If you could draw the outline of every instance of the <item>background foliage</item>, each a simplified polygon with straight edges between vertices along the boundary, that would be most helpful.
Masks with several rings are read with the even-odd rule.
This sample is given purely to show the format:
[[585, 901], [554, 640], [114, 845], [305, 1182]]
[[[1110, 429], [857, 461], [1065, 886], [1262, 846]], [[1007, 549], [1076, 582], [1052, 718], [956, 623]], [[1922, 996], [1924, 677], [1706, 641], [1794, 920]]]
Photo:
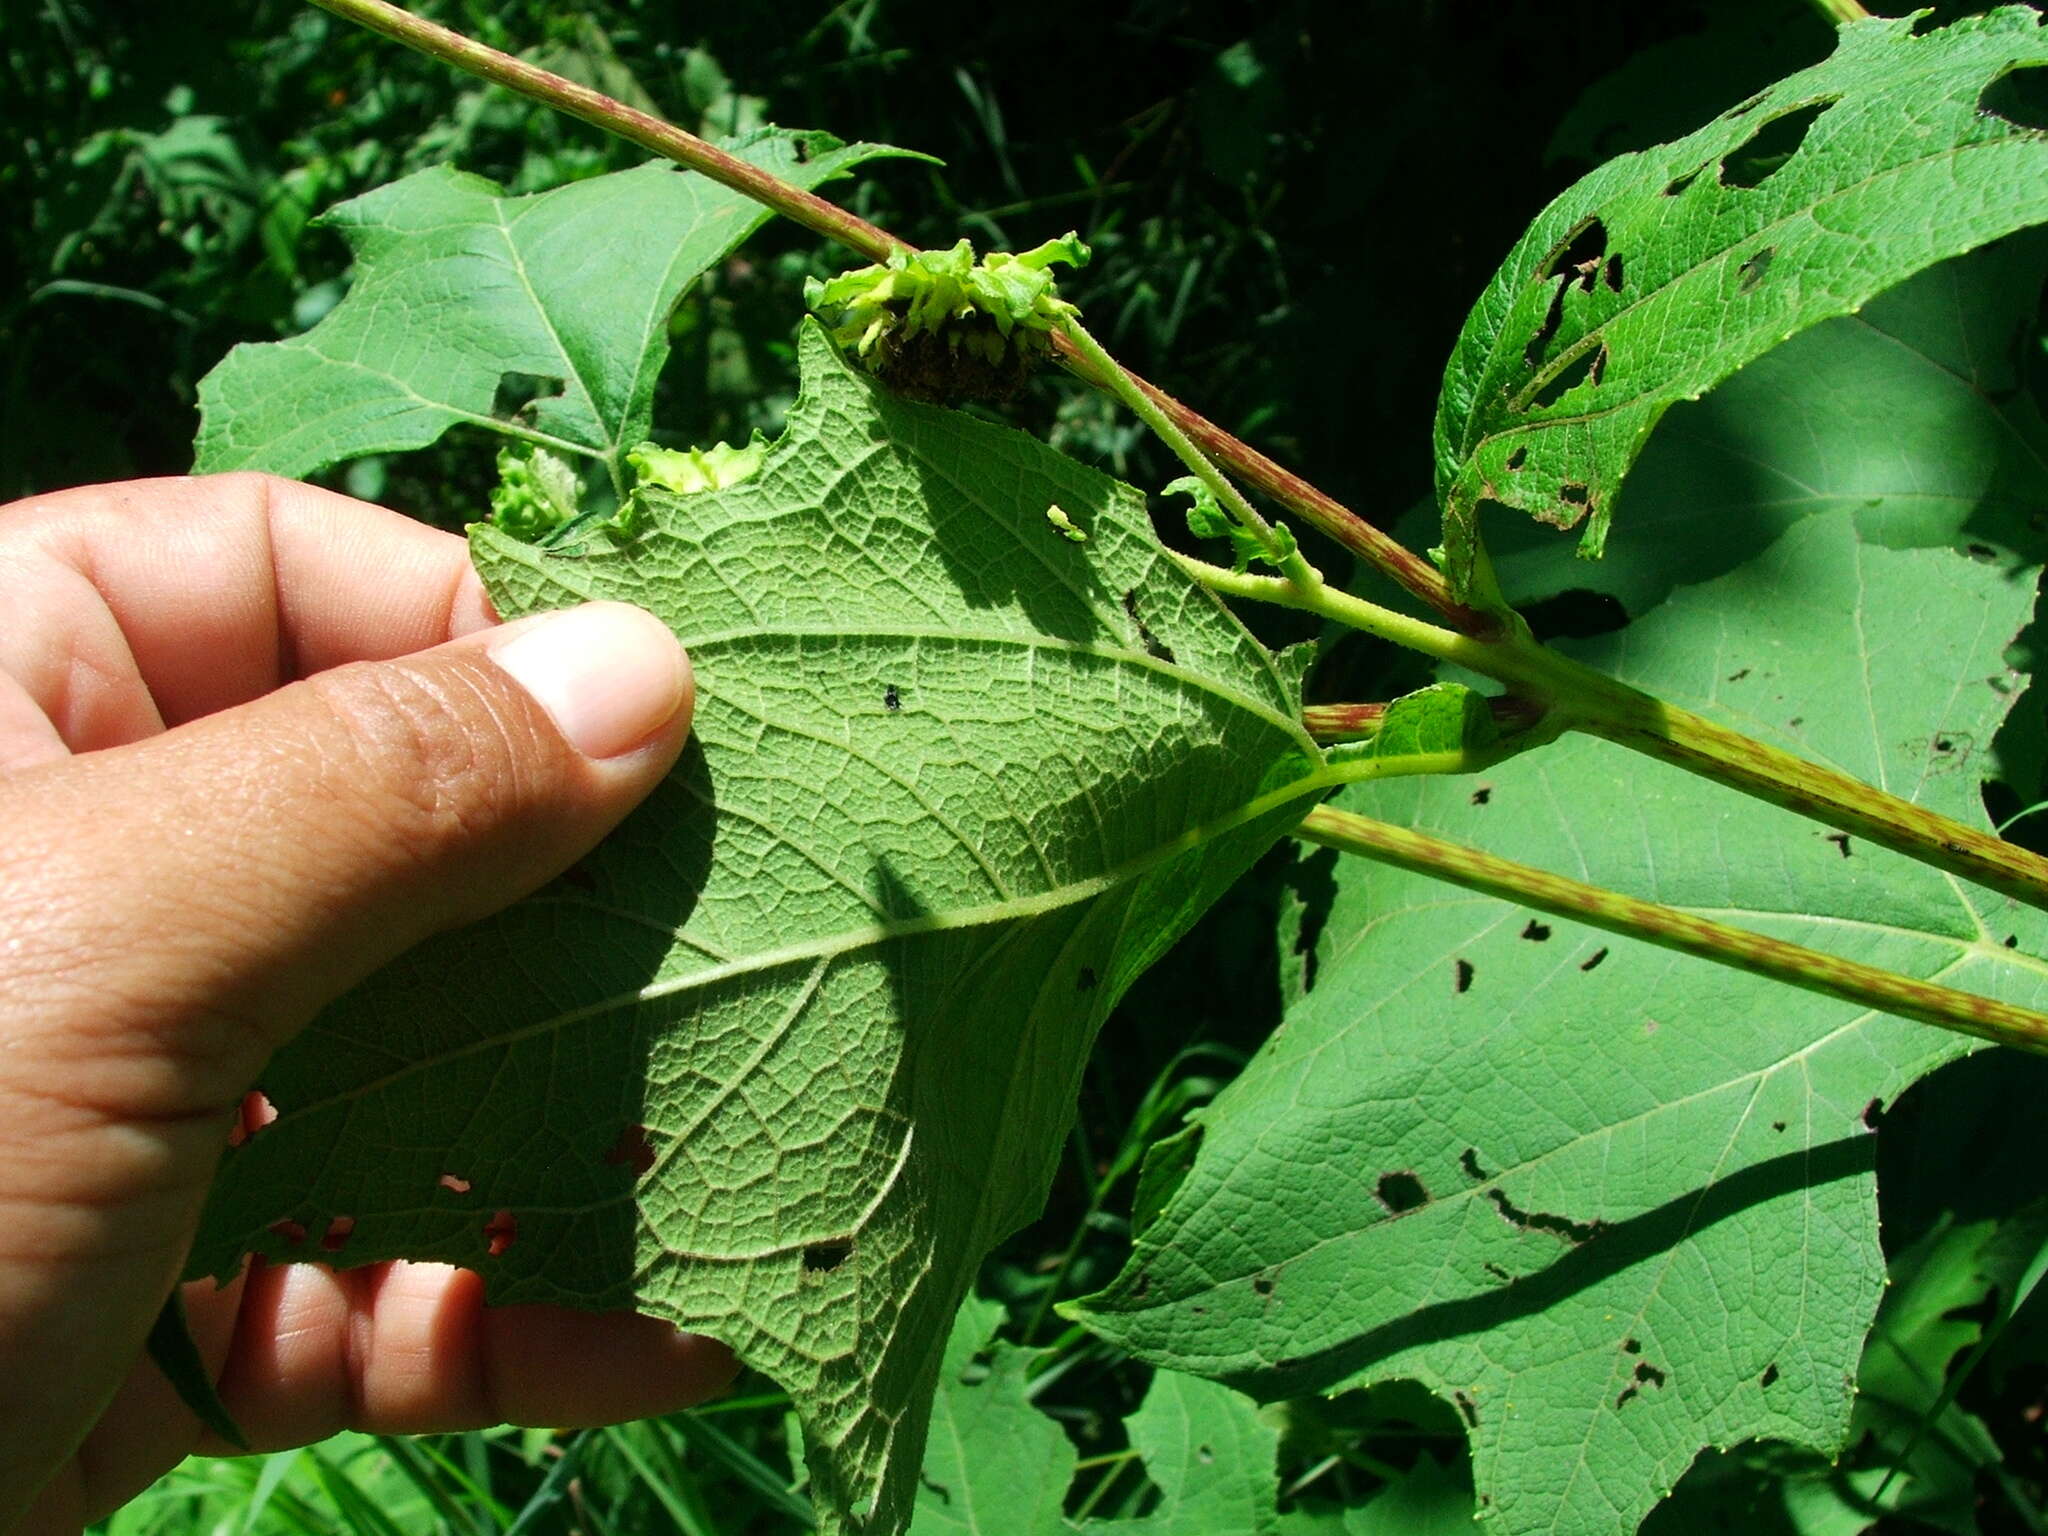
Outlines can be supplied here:
[[[1428, 492], [1428, 427], [1440, 370], [1468, 305], [1531, 216], [1565, 183], [1607, 155], [1677, 133], [1828, 50], [1827, 29], [1801, 0], [1625, 8], [1583, 0], [1517, 7], [1299, 0], [1259, 5], [1157, 0], [983, 8], [907, 0], [774, 7], [468, 0], [419, 9], [694, 126], [723, 132], [770, 120], [931, 151], [946, 167], [886, 166], [861, 183], [854, 206], [920, 244], [974, 238], [1019, 248], [1077, 226], [1099, 256], [1070, 292], [1122, 358], [1366, 510], [1388, 515]], [[295, 335], [333, 307], [347, 278], [340, 240], [306, 227], [311, 213], [421, 166], [449, 160], [527, 191], [633, 164], [638, 153], [287, 2], [6, 0], [0, 184], [12, 212], [0, 241], [0, 495], [188, 467], [195, 381], [233, 342]], [[1930, 1465], [1891, 1528], [2042, 1529], [2048, 1474], [2038, 1424], [2048, 1403], [2048, 1320], [2020, 1312], [1928, 1435], [1915, 1430], [1952, 1362], [2001, 1322], [2028, 1266], [2005, 1251], [2032, 1231], [2045, 1190], [2009, 1140], [2044, 1085], [2038, 1063], [1976, 1059], [1937, 1075], [1890, 1110], [1877, 1156], [1895, 1293], [1865, 1366], [1865, 1440], [1841, 1469], [1799, 1454], [1741, 1448], [1703, 1462], [1655, 1519], [1669, 1529], [1858, 1529], [1891, 1461]], [[1160, 1514], [1151, 1375], [1056, 1319], [1049, 1302], [1106, 1284], [1122, 1262], [1140, 1154], [1225, 1081], [1273, 1026], [1315, 943], [1272, 945], [1272, 916], [1300, 910], [1321, 866], [1273, 858], [1127, 999], [1088, 1075], [1068, 1162], [1046, 1217], [992, 1260], [982, 1286], [1006, 1308], [988, 1383], [1051, 1415], [1079, 1456], [1066, 1516]], [[563, 1439], [535, 1432], [382, 1443], [354, 1438], [263, 1462], [193, 1464], [115, 1522], [123, 1530], [276, 1522], [290, 1528], [498, 1530], [527, 1508], [533, 1529], [790, 1530], [798, 1519], [779, 1400], [744, 1385], [737, 1400], [687, 1418]], [[1303, 1530], [1417, 1529], [1465, 1519], [1464, 1432], [1454, 1409], [1398, 1384], [1263, 1415], [1282, 1513]], [[793, 392], [798, 277], [842, 264], [798, 233], [770, 227], [686, 300], [655, 416], [694, 441], [775, 425]], [[347, 488], [452, 526], [483, 510], [490, 453], [453, 444], [400, 462], [358, 461], [336, 475]], [[1062, 448], [1153, 485], [1173, 473], [1101, 399], [1045, 384], [1014, 409]], [[1575, 571], [1531, 578], [1544, 627], [1589, 634], [1640, 608]], [[2040, 799], [2036, 714], [2009, 731], [1994, 815]], [[1325, 686], [1385, 697], [1387, 658], [1355, 644]], [[2002, 405], [2039, 390], [2040, 345], [2020, 350], [1994, 388]], [[1716, 397], [1663, 429], [1660, 446], [1710, 427]], [[2014, 310], [2036, 311], [2038, 255]]]

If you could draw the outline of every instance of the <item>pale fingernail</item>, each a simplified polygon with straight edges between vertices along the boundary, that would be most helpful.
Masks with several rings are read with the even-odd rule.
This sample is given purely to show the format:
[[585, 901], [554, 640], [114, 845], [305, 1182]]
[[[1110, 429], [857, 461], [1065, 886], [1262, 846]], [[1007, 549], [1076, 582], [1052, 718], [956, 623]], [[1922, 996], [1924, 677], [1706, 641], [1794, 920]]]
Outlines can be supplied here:
[[673, 718], [687, 697], [690, 673], [682, 647], [668, 628], [646, 611], [626, 604], [601, 602], [546, 615], [520, 626], [503, 641], [488, 648], [488, 655], [547, 711], [570, 744], [588, 758], [606, 759], [639, 746]]

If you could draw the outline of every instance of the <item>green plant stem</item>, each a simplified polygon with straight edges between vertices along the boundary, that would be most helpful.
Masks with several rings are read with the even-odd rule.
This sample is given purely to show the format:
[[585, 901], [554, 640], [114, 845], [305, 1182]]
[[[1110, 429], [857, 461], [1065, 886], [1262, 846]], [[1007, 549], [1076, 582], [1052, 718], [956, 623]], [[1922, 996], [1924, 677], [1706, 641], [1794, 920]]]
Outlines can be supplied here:
[[1497, 644], [1451, 631], [1356, 597], [1323, 581], [1306, 588], [1284, 577], [1232, 571], [1194, 558], [1175, 554], [1175, 561], [1197, 582], [1220, 595], [1268, 603], [1314, 613], [1429, 656], [1487, 673]]
[[1410, 830], [1325, 806], [1311, 810], [1296, 832], [1304, 839], [1615, 933], [1894, 1015], [2022, 1049], [2048, 1054], [2048, 1015], [1835, 957], [1640, 899], [1623, 895]]
[[1859, 20], [1870, 19], [1872, 15], [1858, 0], [1813, 0], [1814, 4], [1825, 19], [1837, 24]]
[[[752, 198], [785, 217], [876, 262], [916, 247], [821, 197], [794, 186], [661, 119], [412, 14], [386, 0], [308, 0], [329, 12], [462, 70], [554, 108], [705, 175]], [[1348, 508], [1137, 375], [1117, 367], [1106, 373], [1087, 364], [1068, 338], [1055, 333], [1054, 347], [1079, 376], [1107, 390], [1120, 375], [1150, 399], [1202, 452], [1364, 560], [1461, 629], [1488, 633], [1493, 621], [1455, 599], [1437, 569]]]
[[1302, 609], [1497, 679], [1542, 711], [1551, 731], [1577, 730], [1602, 737], [2043, 909], [2048, 909], [2048, 859], [1853, 778], [1737, 732], [1599, 673], [1536, 642], [1523, 626], [1495, 641], [1453, 633], [1366, 602], [1327, 585], [1306, 593], [1284, 579], [1235, 572], [1180, 556], [1180, 563], [1196, 580], [1221, 594]]
[[1477, 669], [1552, 700], [1561, 728], [1585, 731], [1831, 826], [2035, 906], [2048, 908], [2048, 859], [1841, 773], [1757, 740], [1619, 682], [1520, 636], [1495, 648], [1505, 665]]
[[1284, 578], [1307, 593], [1323, 587], [1323, 579], [1297, 550], [1288, 550], [1271, 525], [1206, 454], [1199, 450], [1173, 419], [1100, 344], [1079, 320], [1071, 315], [1057, 329], [1117, 396], [1180, 458], [1185, 466], [1215, 495], [1220, 505], [1258, 542], [1268, 561], [1281, 571]]

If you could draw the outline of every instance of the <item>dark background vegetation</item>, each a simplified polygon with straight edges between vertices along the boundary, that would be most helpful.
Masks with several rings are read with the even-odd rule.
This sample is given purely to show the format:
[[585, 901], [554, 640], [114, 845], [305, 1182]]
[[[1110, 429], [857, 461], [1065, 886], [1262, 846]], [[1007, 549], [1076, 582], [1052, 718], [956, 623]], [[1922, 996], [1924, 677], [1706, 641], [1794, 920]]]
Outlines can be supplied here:
[[[1598, 159], [1678, 133], [1830, 48], [1829, 29], [1803, 0], [1491, 3], [1474, 0], [1039, 0], [1027, 4], [889, 0], [685, 6], [642, 0], [432, 0], [417, 9], [711, 135], [768, 120], [932, 152], [944, 168], [897, 162], [831, 191], [913, 242], [1022, 248], [1075, 227], [1096, 249], [1096, 263], [1066, 287], [1123, 360], [1369, 514], [1387, 520], [1428, 494], [1428, 428], [1440, 369], [1468, 306], [1528, 219]], [[342, 243], [310, 222], [325, 206], [442, 160], [530, 191], [639, 162], [640, 152], [370, 37], [292, 0], [0, 0], [0, 500], [78, 483], [188, 469], [196, 382], [235, 343], [287, 336], [312, 324], [346, 291]], [[1091, 1071], [1069, 1158], [1046, 1216], [992, 1259], [983, 1284], [1012, 1305], [1012, 1336], [1061, 1348], [1041, 1404], [1064, 1419], [1087, 1455], [1113, 1453], [1146, 1374], [1062, 1327], [1048, 1303], [1106, 1281], [1122, 1256], [1137, 1155], [1233, 1072], [1273, 1025], [1298, 954], [1273, 925], [1325, 871], [1281, 853], [1215, 912], [1128, 999]], [[657, 419], [677, 440], [702, 441], [774, 425], [794, 386], [789, 343], [803, 275], [847, 264], [800, 232], [772, 227], [684, 301]], [[1455, 1419], [1412, 1393], [1296, 1410], [1284, 1471], [1302, 1499], [1355, 1497], [1424, 1454], [1463, 1456]], [[490, 481], [490, 449], [455, 440], [425, 454], [347, 466], [334, 482], [452, 527], [482, 512]], [[685, 1437], [722, 1531], [791, 1529], [748, 1479], [785, 1456], [775, 1395], [755, 1382], [759, 1411], [721, 1416], [730, 1446]], [[1969, 1398], [2006, 1442], [2015, 1492], [1984, 1495], [1984, 1529], [2036, 1529], [2048, 1475], [2039, 1446], [2046, 1371], [2019, 1358]], [[1152, 486], [1177, 472], [1105, 400], [1048, 378], [1014, 411], [1070, 451]], [[1929, 1167], [1909, 1128], [2018, 1083], [2040, 1103], [2041, 1074], [2016, 1071], [1921, 1089], [1894, 1117], [1887, 1166]], [[1075, 1492], [1102, 1513], [1143, 1508], [1144, 1480], [1114, 1461]], [[1944, 1216], [1941, 1180], [1900, 1175], [1919, 1203], [1886, 1217], [1894, 1249]], [[615, 1467], [619, 1521], [685, 1524]], [[516, 1504], [542, 1465], [513, 1459], [495, 1486]], [[472, 1473], [488, 1477], [498, 1442], [463, 1442]], [[1999, 1195], [2012, 1208], [2041, 1192], [2030, 1183]], [[1680, 1525], [1725, 1526], [1721, 1505]]]

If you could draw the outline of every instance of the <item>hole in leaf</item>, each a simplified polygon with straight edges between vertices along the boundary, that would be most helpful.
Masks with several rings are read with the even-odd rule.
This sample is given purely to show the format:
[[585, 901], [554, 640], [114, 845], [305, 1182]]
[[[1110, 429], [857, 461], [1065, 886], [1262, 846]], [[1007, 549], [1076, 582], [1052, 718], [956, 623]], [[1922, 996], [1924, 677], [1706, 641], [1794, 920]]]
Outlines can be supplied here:
[[1574, 482], [1567, 482], [1559, 486], [1559, 499], [1582, 510], [1591, 506], [1591, 494], [1589, 488], [1583, 484]]
[[1591, 290], [1607, 254], [1607, 233], [1601, 220], [1593, 216], [1580, 223], [1550, 252], [1536, 273], [1537, 281], [1547, 281], [1563, 272], [1569, 274], [1569, 282], [1577, 282], [1587, 291]]
[[1461, 1153], [1460, 1166], [1466, 1175], [1476, 1181], [1484, 1181], [1488, 1176], [1483, 1170], [1479, 1162], [1476, 1149], [1468, 1147]]
[[1149, 1293], [1151, 1282], [1149, 1271], [1140, 1274], [1132, 1289], [1133, 1299], [1142, 1299]]
[[1759, 1379], [1760, 1387], [1769, 1388], [1779, 1379], [1779, 1370], [1774, 1362], [1767, 1365]]
[[1563, 295], [1569, 284], [1560, 284], [1553, 293], [1543, 320], [1524, 349], [1524, 363], [1526, 368], [1533, 372], [1541, 366], [1544, 353], [1549, 342], [1561, 325], [1563, 310]]
[[896, 686], [892, 684], [885, 687], [883, 701], [885, 710], [893, 713], [901, 710], [901, 701], [899, 692]]
[[1673, 197], [1682, 195], [1698, 178], [1705, 167], [1701, 166], [1676, 178], [1663, 189], [1662, 196]]
[[303, 1243], [307, 1235], [307, 1228], [301, 1223], [287, 1218], [271, 1224], [268, 1230], [274, 1235], [289, 1245], [296, 1246]]
[[804, 1271], [813, 1273], [828, 1272], [837, 1268], [849, 1257], [852, 1251], [852, 1241], [844, 1239], [837, 1239], [810, 1245], [804, 1249], [802, 1260]]
[[1990, 83], [1979, 96], [1977, 105], [1979, 113], [1999, 118], [2021, 129], [2039, 132], [2048, 131], [2048, 66], [2033, 65], [2013, 68]]
[[1971, 543], [1965, 546], [1965, 553], [1974, 560], [1980, 563], [1995, 563], [1998, 558], [1997, 552], [1992, 547], [1979, 543]]
[[1738, 293], [1745, 294], [1753, 292], [1759, 285], [1767, 273], [1774, 259], [1774, 247], [1765, 246], [1738, 267]]
[[1082, 967], [1077, 976], [1077, 990], [1084, 991], [1093, 991], [1099, 982], [1099, 978], [1096, 971], [1089, 967]]
[[603, 1162], [609, 1166], [628, 1167], [636, 1177], [645, 1175], [653, 1168], [657, 1160], [657, 1154], [645, 1127], [639, 1124], [629, 1124], [623, 1128], [614, 1144], [603, 1156]]
[[1274, 1291], [1274, 1282], [1270, 1278], [1262, 1276], [1254, 1279], [1252, 1285], [1254, 1293], [1262, 1297], [1270, 1297]]
[[488, 1255], [492, 1257], [502, 1256], [516, 1240], [518, 1228], [517, 1220], [509, 1210], [499, 1210], [484, 1224], [483, 1231]]
[[1866, 1105], [1860, 1116], [1862, 1124], [1868, 1129], [1874, 1131], [1878, 1128], [1883, 1118], [1885, 1106], [1881, 1098], [1873, 1097]]
[[1583, 972], [1590, 972], [1599, 966], [1607, 957], [1609, 952], [1607, 948], [1603, 947], [1594, 952], [1588, 959], [1581, 963], [1579, 969]]
[[1412, 1172], [1400, 1171], [1383, 1174], [1376, 1184], [1376, 1196], [1391, 1213], [1398, 1215], [1415, 1209], [1427, 1203], [1430, 1198], [1424, 1185]]
[[1741, 146], [1722, 157], [1718, 179], [1724, 187], [1750, 189], [1758, 187], [1784, 167], [1799, 149], [1813, 125], [1834, 104], [1831, 100], [1809, 104], [1765, 121]]
[[1482, 1266], [1487, 1272], [1505, 1283], [1512, 1283], [1512, 1276], [1503, 1267], [1496, 1263], [1489, 1261]]
[[1634, 1369], [1632, 1383], [1617, 1397], [1616, 1408], [1622, 1407], [1639, 1395], [1644, 1387], [1661, 1387], [1666, 1381], [1665, 1373], [1646, 1361], [1639, 1361]]
[[1846, 833], [1834, 833], [1826, 836], [1824, 840], [1835, 845], [1844, 859], [1851, 857], [1850, 838]]
[[439, 1187], [456, 1194], [466, 1194], [473, 1188], [472, 1182], [451, 1173], [444, 1173], [439, 1176], [437, 1183]]
[[330, 1222], [320, 1240], [320, 1247], [326, 1252], [337, 1253], [342, 1250], [351, 1236], [356, 1225], [355, 1218], [348, 1216], [336, 1216]]
[[1726, 681], [1732, 683], [1742, 681], [1750, 675], [1751, 671], [1750, 667], [1744, 667], [1727, 676]]
[[1528, 452], [1526, 446], [1515, 448], [1504, 464], [1509, 472], [1519, 472], [1527, 462]]
[[1474, 978], [1474, 968], [1470, 962], [1461, 958], [1455, 962], [1454, 992], [1461, 995], [1468, 991]]
[[1207, 1445], [1198, 1445], [1197, 1450], [1197, 1459], [1203, 1465], [1213, 1464], [1215, 1458], [1212, 1448]]
[[1624, 1340], [1622, 1346], [1624, 1352], [1632, 1355], [1641, 1354], [1641, 1346], [1638, 1340], [1632, 1337]]
[[1787, 1122], [1782, 1120], [1776, 1120], [1772, 1122], [1772, 1128], [1774, 1132], [1783, 1133], [1787, 1128]]
[[1479, 1419], [1474, 1401], [1469, 1395], [1462, 1391], [1453, 1392], [1453, 1401], [1470, 1428], [1478, 1428]]
[[1491, 802], [1492, 790], [1490, 786], [1483, 786], [1473, 791], [1469, 802], [1475, 806], [1483, 806]]
[[1524, 1211], [1513, 1203], [1505, 1192], [1496, 1187], [1483, 1192], [1505, 1220], [1522, 1230], [1547, 1232], [1577, 1246], [1591, 1241], [1605, 1231], [1607, 1224], [1599, 1219], [1583, 1222], [1550, 1213]]
[[559, 377], [532, 374], [508, 370], [500, 374], [490, 411], [494, 418], [511, 422], [527, 412], [536, 401], [561, 395], [564, 389], [564, 380]]
[[2017, 949], [2017, 940], [2016, 935], [2008, 935], [2003, 941], [2003, 947], [2010, 949]]
[[1531, 409], [1544, 409], [1554, 405], [1572, 390], [1583, 384], [1599, 385], [1609, 355], [1603, 342], [1593, 350], [1582, 354], [1564, 367], [1540, 390], [1531, 403]]
[[1933, 750], [1939, 754], [1948, 754], [1954, 750], [1955, 742], [1949, 737], [1936, 737], [1933, 742]]
[[1603, 275], [1603, 281], [1611, 292], [1618, 294], [1622, 291], [1624, 282], [1624, 267], [1623, 258], [1618, 252], [1609, 257]]
[[1534, 942], [1545, 942], [1551, 937], [1552, 929], [1547, 925], [1531, 920], [1522, 931], [1520, 938]]
[[1173, 652], [1155, 636], [1139, 615], [1137, 605], [1137, 595], [1134, 588], [1123, 593], [1122, 606], [1135, 627], [1142, 647], [1151, 656], [1170, 665], [1176, 661]]
[[229, 1146], [239, 1146], [277, 1119], [278, 1111], [265, 1094], [257, 1090], [252, 1090], [243, 1096], [235, 1124], [230, 1128], [228, 1139]]

